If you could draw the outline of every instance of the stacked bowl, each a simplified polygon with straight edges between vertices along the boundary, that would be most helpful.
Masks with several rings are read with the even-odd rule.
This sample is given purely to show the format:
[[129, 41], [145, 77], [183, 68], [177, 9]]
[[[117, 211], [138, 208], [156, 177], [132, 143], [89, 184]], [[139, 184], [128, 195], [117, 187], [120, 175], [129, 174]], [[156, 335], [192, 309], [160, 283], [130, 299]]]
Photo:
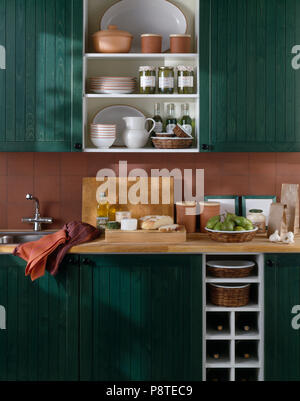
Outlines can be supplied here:
[[136, 77], [94, 77], [89, 79], [90, 86], [90, 90], [95, 93], [102, 94], [127, 94], [134, 93], [136, 88]]
[[116, 137], [116, 125], [110, 124], [91, 124], [90, 127], [90, 137], [91, 141], [97, 148], [101, 148], [106, 149], [111, 147], [115, 141]]

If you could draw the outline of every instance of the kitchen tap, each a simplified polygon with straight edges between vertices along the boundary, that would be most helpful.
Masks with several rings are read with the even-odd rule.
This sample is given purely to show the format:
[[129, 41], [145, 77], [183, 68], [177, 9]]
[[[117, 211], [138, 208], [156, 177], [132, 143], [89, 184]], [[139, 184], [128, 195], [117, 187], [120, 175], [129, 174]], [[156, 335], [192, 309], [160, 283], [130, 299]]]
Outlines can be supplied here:
[[38, 198], [37, 198], [30, 194], [27, 194], [26, 197], [27, 200], [33, 200], [35, 203], [35, 210], [34, 217], [32, 218], [22, 218], [22, 222], [26, 223], [30, 223], [34, 224], [34, 231], [41, 231], [42, 229], [42, 224], [52, 224], [53, 220], [51, 217], [41, 217], [40, 214], [40, 206]]

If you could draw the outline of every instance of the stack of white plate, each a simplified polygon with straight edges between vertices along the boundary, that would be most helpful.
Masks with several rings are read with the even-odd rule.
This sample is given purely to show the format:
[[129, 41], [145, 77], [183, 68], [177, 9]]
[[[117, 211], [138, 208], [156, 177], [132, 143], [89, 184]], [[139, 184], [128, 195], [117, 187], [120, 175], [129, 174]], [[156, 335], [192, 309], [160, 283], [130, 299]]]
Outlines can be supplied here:
[[95, 93], [102, 94], [127, 94], [134, 93], [136, 88], [136, 78], [132, 77], [94, 77], [90, 79], [90, 90]]
[[90, 127], [90, 137], [91, 141], [96, 147], [101, 148], [108, 148], [112, 146], [115, 141], [116, 137], [116, 125], [112, 124], [91, 124]]

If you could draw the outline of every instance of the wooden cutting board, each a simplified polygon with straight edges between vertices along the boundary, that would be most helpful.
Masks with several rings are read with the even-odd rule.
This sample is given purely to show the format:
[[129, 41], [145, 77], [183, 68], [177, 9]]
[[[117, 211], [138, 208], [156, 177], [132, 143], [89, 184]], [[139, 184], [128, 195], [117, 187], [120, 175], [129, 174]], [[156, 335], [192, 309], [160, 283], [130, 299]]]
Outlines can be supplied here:
[[[110, 185], [115, 186], [116, 194], [116, 201], [119, 205], [119, 199], [120, 185], [124, 196], [124, 191], [127, 192], [127, 196], [128, 200], [126, 204], [121, 206], [131, 212], [132, 218], [139, 218], [148, 215], [167, 215], [174, 218], [174, 177], [163, 177], [151, 178], [139, 177], [130, 182], [127, 178], [117, 178], [110, 178]], [[97, 207], [97, 191], [99, 195], [100, 187], [104, 184], [108, 184], [107, 177], [105, 181], [99, 181], [94, 177], [83, 178], [82, 189], [82, 221], [90, 224], [95, 227], [96, 223]], [[143, 190], [143, 201], [147, 200], [148, 204], [135, 204], [130, 202], [131, 195], [137, 193], [137, 198], [141, 195], [137, 189], [140, 186]]]
[[164, 233], [157, 230], [140, 230], [134, 231], [112, 230], [105, 230], [105, 241], [109, 243], [164, 243], [178, 243], [186, 241], [186, 230], [184, 226], [181, 226], [180, 230], [175, 232]]

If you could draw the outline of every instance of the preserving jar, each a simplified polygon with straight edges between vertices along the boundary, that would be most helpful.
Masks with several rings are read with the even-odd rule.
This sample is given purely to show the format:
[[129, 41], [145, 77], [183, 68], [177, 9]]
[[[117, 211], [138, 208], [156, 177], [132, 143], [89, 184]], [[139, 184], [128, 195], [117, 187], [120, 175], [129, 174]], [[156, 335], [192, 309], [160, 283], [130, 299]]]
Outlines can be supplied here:
[[194, 90], [194, 68], [191, 66], [182, 66], [182, 65], [177, 67], [177, 73], [178, 71], [177, 78], [177, 82], [178, 94], [193, 94]]
[[159, 81], [158, 88], [158, 92], [161, 94], [173, 94], [174, 92], [174, 67], [159, 67], [158, 75]]
[[250, 209], [247, 215], [247, 219], [248, 219], [252, 222], [253, 226], [257, 227], [258, 229], [257, 233], [265, 233], [266, 231], [266, 217], [263, 213], [263, 210], [259, 209]]
[[139, 80], [140, 94], [154, 94], [156, 89], [156, 67], [150, 66], [141, 66], [139, 69]]

